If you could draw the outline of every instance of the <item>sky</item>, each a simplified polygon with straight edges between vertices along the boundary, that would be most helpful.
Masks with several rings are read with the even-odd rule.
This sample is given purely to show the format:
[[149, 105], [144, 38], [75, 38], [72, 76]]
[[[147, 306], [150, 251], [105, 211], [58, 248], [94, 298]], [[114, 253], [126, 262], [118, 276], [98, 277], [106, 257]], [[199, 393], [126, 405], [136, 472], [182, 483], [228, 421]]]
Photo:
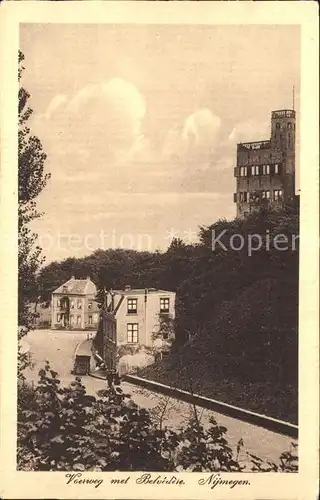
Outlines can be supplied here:
[[292, 108], [292, 89], [295, 85], [295, 108], [299, 110], [300, 66], [300, 34], [298, 26], [248, 25], [203, 26], [198, 25], [22, 24], [20, 28], [20, 47], [25, 56], [25, 69], [21, 83], [31, 95], [30, 104], [34, 111], [29, 123], [32, 133], [38, 136], [47, 155], [45, 167], [52, 177], [38, 199], [38, 207], [45, 215], [33, 223], [48, 262], [73, 256], [82, 257], [99, 248], [131, 248], [139, 250], [166, 250], [173, 237], [181, 237], [187, 244], [197, 241], [199, 227], [211, 224], [220, 218], [232, 219], [235, 215], [233, 196], [235, 188], [236, 143], [270, 138], [271, 110]]

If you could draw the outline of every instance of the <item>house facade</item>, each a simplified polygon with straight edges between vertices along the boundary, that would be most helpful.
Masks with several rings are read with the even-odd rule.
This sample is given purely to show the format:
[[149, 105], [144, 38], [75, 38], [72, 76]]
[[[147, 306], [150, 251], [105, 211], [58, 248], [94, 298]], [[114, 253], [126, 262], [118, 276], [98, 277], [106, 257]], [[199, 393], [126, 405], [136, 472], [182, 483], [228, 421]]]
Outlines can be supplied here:
[[[105, 307], [101, 312], [99, 329], [100, 343], [104, 346], [99, 349], [101, 352], [108, 368], [115, 368], [123, 356], [136, 353], [142, 349], [149, 351], [154, 348], [161, 335], [167, 340], [168, 334], [166, 329], [161, 329], [162, 322], [167, 320], [173, 321], [175, 316], [175, 293], [171, 291], [161, 290], [152, 288], [146, 289], [132, 289], [128, 285], [122, 290], [116, 290], [107, 292], [105, 298]], [[114, 317], [115, 323], [112, 322]]]
[[91, 330], [96, 330], [99, 323], [99, 308], [97, 302], [95, 301], [97, 290], [96, 286], [88, 276], [86, 279], [75, 279], [74, 276], [65, 283], [59, 287], [52, 293], [51, 308], [51, 329], [58, 329]]
[[264, 206], [270, 206], [278, 210], [285, 205], [291, 205], [296, 202], [295, 187], [295, 137], [296, 115], [294, 110], [278, 110], [271, 113], [271, 138], [265, 140], [237, 144], [237, 165], [234, 172], [236, 179], [236, 192], [233, 197], [237, 207], [237, 217], [242, 218]]

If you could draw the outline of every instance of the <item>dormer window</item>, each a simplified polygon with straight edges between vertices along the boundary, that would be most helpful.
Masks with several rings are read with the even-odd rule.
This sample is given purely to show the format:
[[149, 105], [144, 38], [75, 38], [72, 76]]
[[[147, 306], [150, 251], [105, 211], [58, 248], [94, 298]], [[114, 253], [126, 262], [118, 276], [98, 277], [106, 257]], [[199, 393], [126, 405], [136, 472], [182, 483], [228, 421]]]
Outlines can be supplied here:
[[68, 287], [65, 285], [63, 285], [63, 293], [67, 293], [68, 291]]

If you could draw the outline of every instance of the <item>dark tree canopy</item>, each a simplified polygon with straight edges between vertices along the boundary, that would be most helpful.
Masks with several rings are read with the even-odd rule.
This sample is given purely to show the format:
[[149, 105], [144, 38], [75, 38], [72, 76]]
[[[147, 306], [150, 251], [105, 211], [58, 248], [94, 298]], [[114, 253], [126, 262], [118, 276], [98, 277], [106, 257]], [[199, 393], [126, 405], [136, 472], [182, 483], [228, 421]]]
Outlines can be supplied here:
[[[46, 155], [43, 151], [41, 141], [36, 136], [32, 135], [27, 123], [32, 113], [32, 109], [28, 105], [30, 94], [20, 85], [18, 110], [19, 114], [18, 147], [18, 257], [19, 274], [18, 317], [19, 326], [23, 326], [27, 329], [32, 325], [33, 314], [30, 310], [30, 305], [37, 300], [39, 294], [36, 274], [42, 262], [41, 249], [37, 244], [37, 235], [28, 227], [31, 221], [41, 216], [36, 207], [36, 199], [46, 185], [51, 175], [44, 171]], [[19, 50], [19, 71], [18, 75], [20, 83], [22, 77], [24, 56]]]

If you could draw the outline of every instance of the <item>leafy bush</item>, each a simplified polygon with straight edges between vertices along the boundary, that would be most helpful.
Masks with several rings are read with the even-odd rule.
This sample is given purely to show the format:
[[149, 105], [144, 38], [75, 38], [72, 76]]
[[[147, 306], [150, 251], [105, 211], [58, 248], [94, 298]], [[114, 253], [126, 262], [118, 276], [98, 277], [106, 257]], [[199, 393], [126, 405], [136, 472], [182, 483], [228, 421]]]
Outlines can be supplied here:
[[[117, 386], [98, 391], [98, 398], [88, 395], [84, 386], [78, 377], [67, 387], [61, 387], [58, 375], [47, 362], [44, 369], [40, 370], [38, 383], [34, 388], [24, 382], [18, 385], [18, 450], [17, 457], [19, 470], [52, 471], [68, 471], [72, 470], [87, 471], [179, 471], [183, 470], [202, 471], [243, 471], [248, 467], [238, 463], [238, 453], [233, 452], [226, 438], [227, 428], [218, 425], [213, 419], [208, 429], [204, 429], [200, 422], [195, 408], [193, 417], [185, 429], [176, 432], [165, 427], [154, 425], [150, 414], [147, 410], [140, 408]], [[283, 454], [281, 467], [274, 464], [266, 465], [273, 470], [287, 467], [286, 471], [295, 471], [295, 460], [289, 454]], [[251, 457], [251, 470], [263, 469], [263, 462]]]

